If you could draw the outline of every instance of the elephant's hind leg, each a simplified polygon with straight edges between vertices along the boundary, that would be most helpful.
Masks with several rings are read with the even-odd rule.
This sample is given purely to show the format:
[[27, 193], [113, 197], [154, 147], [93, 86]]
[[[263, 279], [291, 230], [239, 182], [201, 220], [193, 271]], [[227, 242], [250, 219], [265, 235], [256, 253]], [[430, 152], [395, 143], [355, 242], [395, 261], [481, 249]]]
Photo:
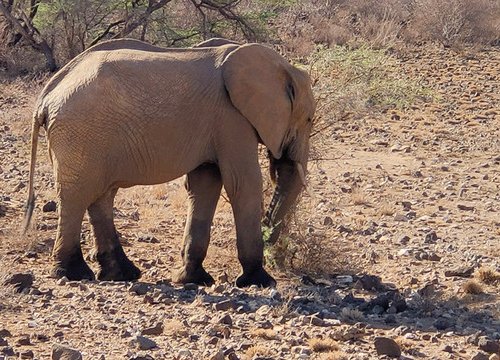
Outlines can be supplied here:
[[117, 189], [111, 189], [89, 207], [88, 212], [94, 235], [97, 252], [97, 259], [101, 268], [98, 274], [98, 280], [107, 280], [122, 281], [135, 280], [139, 278], [141, 274], [140, 270], [127, 258], [121, 245], [114, 225], [113, 216], [113, 204]]
[[184, 242], [182, 252], [183, 266], [174, 277], [173, 281], [183, 283], [194, 283], [204, 285], [210, 285], [214, 283], [214, 279], [205, 271], [202, 264], [205, 258], [209, 244], [211, 225], [219, 197], [222, 185], [221, 175], [217, 166], [213, 164], [204, 164], [187, 174], [185, 184], [188, 194], [189, 199], [188, 206], [188, 215], [184, 235]]
[[84, 260], [80, 243], [81, 226], [86, 206], [84, 199], [81, 198], [77, 189], [70, 185], [64, 185], [58, 184], [59, 202], [59, 214], [57, 234], [52, 255], [55, 262], [52, 275], [57, 278], [66, 277], [70, 280], [79, 280], [86, 279], [93, 280], [95, 277], [93, 272]]

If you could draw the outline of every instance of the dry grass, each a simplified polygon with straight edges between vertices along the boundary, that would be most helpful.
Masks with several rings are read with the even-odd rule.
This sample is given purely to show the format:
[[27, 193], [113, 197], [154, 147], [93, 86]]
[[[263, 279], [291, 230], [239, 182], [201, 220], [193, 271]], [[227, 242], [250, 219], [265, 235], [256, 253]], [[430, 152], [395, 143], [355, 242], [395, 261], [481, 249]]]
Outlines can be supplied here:
[[250, 336], [260, 338], [266, 340], [277, 340], [278, 338], [277, 332], [271, 329], [267, 329], [257, 328], [258, 329], [254, 329], [250, 330]]
[[359, 188], [353, 188], [351, 195], [351, 200], [354, 205], [368, 205], [369, 203], [368, 199], [366, 198], [366, 194]]
[[187, 330], [185, 325], [180, 321], [178, 320], [173, 319], [164, 323], [164, 333], [167, 335], [174, 337], [178, 337], [180, 338], [185, 337], [189, 335], [189, 331]]
[[329, 352], [320, 354], [319, 358], [317, 359], [322, 360], [347, 360], [349, 359], [349, 355], [346, 353], [342, 351], [333, 351]]
[[337, 343], [337, 342], [332, 339], [313, 338], [308, 341], [309, 348], [310, 347], [314, 352], [318, 352], [322, 353], [335, 351], [340, 349]]
[[378, 209], [378, 214], [382, 216], [393, 216], [396, 210], [394, 206], [391, 203], [383, 202]]
[[473, 280], [469, 280], [462, 285], [462, 290], [467, 294], [476, 295], [484, 293], [484, 290], [482, 286], [477, 281]]
[[494, 285], [500, 283], [500, 273], [493, 269], [494, 268], [486, 267], [480, 267], [482, 268], [478, 269], [475, 275], [476, 278], [483, 283], [489, 285]]
[[254, 345], [247, 349], [245, 353], [243, 358], [246, 360], [250, 360], [254, 358], [259, 356], [264, 357], [273, 355], [272, 354], [272, 352], [270, 348], [262, 345]]

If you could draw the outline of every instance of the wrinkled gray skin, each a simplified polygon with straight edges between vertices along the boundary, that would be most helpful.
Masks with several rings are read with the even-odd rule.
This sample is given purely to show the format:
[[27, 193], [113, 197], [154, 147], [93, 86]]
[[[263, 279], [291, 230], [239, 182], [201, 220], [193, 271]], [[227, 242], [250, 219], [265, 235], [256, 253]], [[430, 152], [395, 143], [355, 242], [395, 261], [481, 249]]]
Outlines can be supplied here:
[[275, 195], [266, 216], [266, 223], [276, 229], [271, 238], [277, 238], [281, 221], [296, 199], [302, 188], [307, 160], [314, 105], [309, 77], [306, 73], [292, 66], [273, 50], [258, 44], [241, 45], [222, 39], [211, 39], [192, 49], [163, 49], [130, 38], [101, 43], [83, 52], [57, 73], [42, 91], [34, 114], [29, 193], [26, 222], [28, 227], [34, 205], [33, 180], [39, 127], [44, 126], [47, 132], [49, 152], [54, 169], [60, 206], [58, 228], [53, 254], [55, 265], [53, 273], [56, 277], [65, 276], [71, 280], [94, 279], [94, 274], [84, 261], [80, 245], [81, 222], [86, 210], [92, 225], [100, 270], [98, 278], [102, 280], [133, 280], [140, 277], [140, 271], [126, 256], [119, 241], [113, 220], [113, 201], [118, 189], [141, 184], [156, 184], [166, 182], [187, 174], [185, 183], [189, 196], [189, 207], [182, 253], [183, 265], [173, 278], [181, 283], [213, 284], [214, 280], [202, 266], [208, 248], [211, 223], [223, 185], [232, 205], [236, 225], [238, 257], [243, 270], [235, 283], [240, 287], [252, 285], [273, 286], [276, 281], [263, 269], [263, 245], [261, 229], [262, 182], [257, 150], [259, 141], [269, 149], [271, 175], [277, 181]]

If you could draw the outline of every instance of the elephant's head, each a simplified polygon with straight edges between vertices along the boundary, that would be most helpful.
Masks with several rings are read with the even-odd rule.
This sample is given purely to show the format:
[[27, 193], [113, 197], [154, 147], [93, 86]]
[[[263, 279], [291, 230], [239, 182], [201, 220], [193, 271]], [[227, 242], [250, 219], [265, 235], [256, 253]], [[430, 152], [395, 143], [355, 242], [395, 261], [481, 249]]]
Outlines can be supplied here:
[[264, 224], [274, 229], [269, 240], [272, 244], [278, 239], [284, 217], [296, 201], [305, 183], [305, 178], [309, 149], [309, 140], [315, 108], [310, 79], [307, 73], [291, 65], [275, 51], [262, 45], [250, 44], [241, 46], [229, 54], [222, 64], [224, 81], [232, 103], [253, 126], [258, 134], [261, 141], [269, 150], [271, 178], [275, 181], [276, 185], [271, 203], [265, 217]]

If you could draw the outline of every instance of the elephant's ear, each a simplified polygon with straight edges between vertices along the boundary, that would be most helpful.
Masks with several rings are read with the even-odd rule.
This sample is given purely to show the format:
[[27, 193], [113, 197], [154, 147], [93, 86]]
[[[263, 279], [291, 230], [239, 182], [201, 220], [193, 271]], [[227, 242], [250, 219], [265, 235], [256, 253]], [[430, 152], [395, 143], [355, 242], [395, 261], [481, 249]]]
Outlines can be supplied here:
[[233, 104], [247, 120], [251, 123], [258, 133], [261, 139], [277, 160], [281, 157], [284, 143], [290, 125], [292, 109], [292, 100], [296, 97], [292, 79], [287, 70], [290, 65], [277, 53], [273, 50], [264, 46], [256, 44], [249, 44], [240, 47], [229, 54], [222, 64], [222, 69], [225, 86]]

